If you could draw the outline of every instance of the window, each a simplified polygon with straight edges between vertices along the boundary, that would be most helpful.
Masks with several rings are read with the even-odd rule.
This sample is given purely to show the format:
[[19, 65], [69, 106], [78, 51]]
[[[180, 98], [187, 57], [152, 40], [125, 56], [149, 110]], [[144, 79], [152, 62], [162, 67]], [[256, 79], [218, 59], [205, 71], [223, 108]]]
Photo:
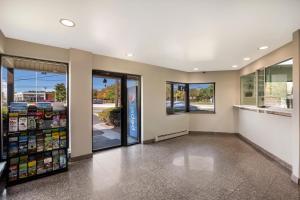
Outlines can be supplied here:
[[210, 112], [215, 113], [215, 83], [197, 83], [189, 84], [185, 83], [167, 82], [166, 85], [166, 110], [167, 114], [172, 114], [180, 112]]
[[265, 68], [265, 93], [264, 102], [265, 106], [284, 108], [292, 108], [293, 90], [292, 70], [293, 62], [292, 60], [289, 60], [284, 62]]
[[292, 78], [293, 74], [292, 70], [293, 66], [293, 61], [292, 59], [261, 69], [257, 70], [257, 72], [241, 77], [241, 105], [256, 105], [260, 107], [288, 108], [288, 109], [293, 107], [293, 82]]
[[167, 82], [166, 85], [166, 110], [167, 114], [172, 114], [178, 112], [185, 112], [186, 110], [186, 88], [186, 84], [184, 83]]
[[241, 104], [244, 105], [256, 105], [256, 73], [254, 73], [244, 76], [241, 77]]
[[173, 113], [172, 98], [173, 88], [172, 90], [172, 85], [171, 83], [167, 83], [166, 86], [166, 110], [167, 114], [171, 114]]
[[189, 86], [189, 110], [190, 112], [199, 111], [214, 112], [215, 110], [215, 97], [214, 93], [215, 89], [215, 84], [213, 83], [199, 83], [197, 84], [188, 84]]
[[29, 107], [34, 107], [44, 109], [51, 109], [54, 111], [66, 111], [68, 98], [67, 89], [67, 64], [63, 63], [18, 57], [1, 55], [1, 112], [2, 117], [1, 124], [1, 158], [6, 159], [6, 147], [4, 143], [8, 133], [6, 124], [8, 124], [8, 112], [12, 111], [17, 113], [21, 112], [25, 113]]

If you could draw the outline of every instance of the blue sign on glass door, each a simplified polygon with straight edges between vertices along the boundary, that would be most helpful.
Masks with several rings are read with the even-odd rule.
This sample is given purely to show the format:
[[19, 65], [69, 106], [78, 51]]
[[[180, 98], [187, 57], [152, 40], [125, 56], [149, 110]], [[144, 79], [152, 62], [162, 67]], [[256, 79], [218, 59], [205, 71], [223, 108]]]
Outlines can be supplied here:
[[136, 81], [131, 80], [133, 81], [128, 81], [127, 95], [128, 95], [128, 126], [129, 131], [128, 135], [134, 138], [137, 138], [138, 136], [138, 124], [137, 105], [137, 90]]

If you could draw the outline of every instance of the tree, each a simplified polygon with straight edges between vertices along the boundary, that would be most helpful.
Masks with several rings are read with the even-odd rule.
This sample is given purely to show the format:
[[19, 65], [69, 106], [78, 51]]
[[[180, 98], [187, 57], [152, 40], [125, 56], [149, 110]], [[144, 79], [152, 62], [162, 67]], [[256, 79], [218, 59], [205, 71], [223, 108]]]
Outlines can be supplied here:
[[55, 97], [56, 101], [61, 102], [62, 102], [66, 101], [66, 88], [64, 84], [65, 83], [59, 83], [55, 85]]

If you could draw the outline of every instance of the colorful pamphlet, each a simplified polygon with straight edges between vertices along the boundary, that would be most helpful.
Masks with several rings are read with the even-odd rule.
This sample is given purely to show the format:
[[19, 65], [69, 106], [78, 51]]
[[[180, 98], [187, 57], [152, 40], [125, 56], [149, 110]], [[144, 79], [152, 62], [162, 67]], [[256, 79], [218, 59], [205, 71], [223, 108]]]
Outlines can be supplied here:
[[30, 132], [28, 138], [28, 153], [35, 153], [37, 151], [37, 147], [36, 136], [34, 132]]
[[19, 131], [23, 131], [27, 130], [27, 116], [19, 116], [19, 128], [18, 126], [19, 130]]
[[58, 149], [60, 146], [59, 142], [60, 134], [58, 130], [59, 129], [54, 129], [56, 130], [52, 130], [52, 148], [54, 149]]
[[60, 161], [60, 168], [66, 168], [67, 158], [66, 157], [65, 150], [61, 149], [60, 151], [59, 149]]
[[28, 176], [27, 169], [27, 164], [28, 156], [26, 155], [22, 156], [20, 156], [19, 169], [19, 178], [26, 178]]
[[53, 152], [52, 150], [53, 165], [53, 170], [58, 170], [60, 167], [60, 160], [59, 151], [58, 150], [54, 150]]
[[46, 152], [44, 155], [44, 167], [46, 172], [51, 172], [53, 170], [52, 161], [52, 152]]
[[9, 132], [14, 132], [18, 131], [18, 113], [9, 113]]
[[60, 130], [60, 148], [66, 148], [67, 146], [67, 142], [66, 131], [64, 130]]
[[19, 154], [27, 154], [28, 145], [27, 147], [27, 145], [28, 137], [26, 132], [21, 132], [19, 136]]
[[35, 156], [31, 155], [33, 156], [29, 156], [28, 163], [28, 176], [32, 176], [36, 175], [36, 165], [37, 165], [36, 161]]
[[60, 117], [59, 112], [53, 112], [52, 125], [50, 125], [54, 128], [56, 128], [60, 126]]
[[10, 159], [9, 172], [9, 181], [16, 181], [18, 177], [18, 170], [19, 158], [12, 158]]
[[45, 130], [43, 131], [44, 137], [44, 151], [49, 151], [53, 149], [52, 140], [52, 135], [51, 130]]
[[44, 151], [44, 138], [43, 133], [42, 131], [38, 131], [36, 134], [37, 148], [37, 152], [41, 152]]
[[35, 116], [28, 116], [27, 120], [28, 124], [27, 127], [29, 130], [33, 130], [36, 129], [36, 125]]
[[16, 156], [18, 153], [18, 135], [16, 134], [10, 134], [8, 139], [9, 141], [8, 149], [8, 153], [10, 157]]
[[42, 129], [46, 128], [45, 127], [44, 118], [44, 110], [40, 109], [38, 111], [37, 109], [36, 118], [36, 128], [41, 130]]
[[40, 154], [36, 156], [37, 173], [37, 174], [41, 174], [45, 173], [44, 163], [44, 159], [42, 155]]
[[60, 127], [66, 127], [67, 125], [66, 112], [65, 111], [61, 111], [60, 114]]

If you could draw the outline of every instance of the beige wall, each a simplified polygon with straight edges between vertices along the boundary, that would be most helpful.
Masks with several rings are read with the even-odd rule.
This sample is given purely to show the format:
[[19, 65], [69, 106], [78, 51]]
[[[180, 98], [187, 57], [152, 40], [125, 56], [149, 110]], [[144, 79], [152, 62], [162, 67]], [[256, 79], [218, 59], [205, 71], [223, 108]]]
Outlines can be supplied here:
[[191, 113], [189, 123], [190, 131], [202, 131], [221, 132], [236, 133], [235, 118], [233, 107], [233, 105], [239, 103], [239, 71], [221, 71], [217, 72], [195, 73], [189, 73], [188, 80], [192, 83], [196, 83], [215, 82], [215, 92], [216, 114], [205, 114]]
[[94, 60], [93, 69], [97, 69], [109, 71], [121, 72], [125, 73], [141, 75], [142, 77], [142, 108], [143, 140], [147, 140], [155, 138], [155, 136], [170, 133], [187, 130], [189, 129], [188, 124], [188, 114], [172, 115], [166, 115], [165, 99], [166, 97], [166, 81], [172, 81], [187, 82], [187, 73], [175, 70], [168, 69], [150, 65], [134, 62], [127, 61], [119, 59], [103, 56], [95, 55]]
[[65, 62], [69, 62], [69, 50], [67, 49], [60, 48], [34, 43], [14, 39], [6, 38], [5, 41], [5, 53], [10, 55], [14, 55], [28, 57], [42, 59], [57, 61]]
[[4, 53], [4, 47], [5, 37], [0, 29], [0, 53]]
[[166, 81], [172, 81], [187, 82], [187, 73], [183, 72], [140, 63], [102, 56], [79, 50], [73, 49], [65, 49], [18, 40], [6, 38], [5, 52], [6, 54], [58, 61], [69, 62], [70, 64], [69, 70], [70, 76], [70, 110], [71, 156], [74, 157], [91, 153], [92, 143], [92, 107], [91, 103], [92, 81], [92, 70], [95, 69], [142, 75], [142, 140], [154, 139], [158, 135], [180, 131], [189, 130], [189, 118], [188, 114], [174, 115], [170, 116], [166, 115], [165, 104], [166, 89], [165, 84]]

